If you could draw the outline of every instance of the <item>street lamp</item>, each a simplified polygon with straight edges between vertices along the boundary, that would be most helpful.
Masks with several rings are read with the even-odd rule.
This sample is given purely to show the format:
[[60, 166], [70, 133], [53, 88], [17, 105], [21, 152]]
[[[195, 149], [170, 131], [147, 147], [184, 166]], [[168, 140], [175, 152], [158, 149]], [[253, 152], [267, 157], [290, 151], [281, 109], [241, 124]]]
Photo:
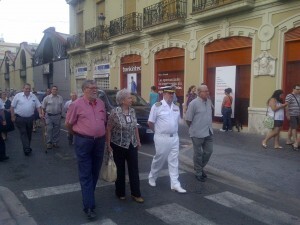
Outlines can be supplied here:
[[99, 23], [102, 27], [103, 26], [106, 18], [103, 13], [100, 13], [98, 16]]

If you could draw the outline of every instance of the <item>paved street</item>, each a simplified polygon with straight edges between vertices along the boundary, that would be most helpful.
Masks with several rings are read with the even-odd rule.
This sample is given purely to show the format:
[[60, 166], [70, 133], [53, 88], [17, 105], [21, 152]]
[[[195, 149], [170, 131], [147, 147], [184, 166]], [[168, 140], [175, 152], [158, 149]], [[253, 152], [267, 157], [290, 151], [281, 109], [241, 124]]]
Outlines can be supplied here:
[[142, 194], [145, 199], [145, 204], [138, 204], [130, 199], [129, 186], [127, 190], [127, 199], [123, 201], [118, 200], [114, 195], [114, 184], [100, 181], [97, 188], [96, 195], [98, 220], [88, 222], [82, 210], [80, 187], [78, 179], [76, 159], [72, 149], [67, 143], [66, 133], [62, 130], [62, 140], [60, 149], [49, 150], [46, 155], [41, 136], [41, 128], [33, 136], [33, 155], [27, 158], [22, 152], [20, 140], [17, 132], [10, 133], [6, 143], [9, 161], [0, 163], [0, 225], [16, 224], [29, 225], [77, 225], [116, 224], [120, 225], [147, 224], [205, 224], [232, 225], [241, 224], [245, 225], [276, 224], [300, 224], [300, 152], [295, 152], [288, 148], [279, 151], [272, 149], [264, 150], [259, 146], [262, 136], [236, 132], [230, 133], [221, 133], [215, 129], [214, 144], [214, 152], [207, 168], [208, 179], [205, 183], [201, 183], [194, 178], [192, 163], [192, 145], [187, 133], [187, 127], [181, 123], [180, 130], [181, 143], [180, 150], [180, 180], [183, 187], [187, 189], [188, 193], [182, 195], [171, 191], [169, 181], [167, 166], [162, 172], [155, 188], [149, 186], [147, 178], [154, 153], [154, 146], [152, 142], [143, 143], [139, 156], [141, 187]]

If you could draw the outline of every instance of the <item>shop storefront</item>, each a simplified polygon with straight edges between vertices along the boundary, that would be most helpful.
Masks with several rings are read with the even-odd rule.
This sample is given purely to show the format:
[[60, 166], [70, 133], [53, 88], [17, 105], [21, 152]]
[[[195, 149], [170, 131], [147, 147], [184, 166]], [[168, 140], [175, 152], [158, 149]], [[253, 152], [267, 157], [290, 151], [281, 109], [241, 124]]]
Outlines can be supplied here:
[[[286, 95], [292, 92], [293, 86], [296, 84], [300, 84], [300, 77], [299, 73], [300, 69], [300, 53], [299, 55], [300, 49], [300, 27], [299, 27], [289, 31], [285, 34], [285, 47], [284, 51], [283, 82], [283, 86], [284, 92]], [[287, 120], [285, 120], [284, 127], [284, 129], [288, 129], [288, 124]]]
[[[216, 68], [220, 67], [231, 66], [235, 66], [235, 88], [234, 86], [235, 92], [233, 94], [235, 98], [234, 104], [234, 117], [237, 122], [247, 126], [248, 122], [248, 111], [250, 95], [251, 67], [251, 60], [252, 42], [251, 38], [243, 37], [232, 37], [224, 39], [217, 40], [205, 46], [205, 57], [204, 80], [208, 87], [210, 91], [210, 95], [214, 104], [215, 101]], [[214, 117], [214, 121], [217, 122], [222, 119], [219, 117]]]
[[136, 93], [140, 95], [141, 95], [141, 55], [132, 54], [128, 55], [121, 58], [120, 73], [121, 89], [126, 88], [132, 92]]
[[176, 93], [177, 101], [180, 105], [181, 111], [182, 114], [182, 104], [184, 101], [184, 49], [180, 48], [168, 48], [162, 50], [155, 54], [155, 84], [158, 88], [158, 90], [162, 87], [168, 85], [166, 84], [171, 84], [176, 86]]

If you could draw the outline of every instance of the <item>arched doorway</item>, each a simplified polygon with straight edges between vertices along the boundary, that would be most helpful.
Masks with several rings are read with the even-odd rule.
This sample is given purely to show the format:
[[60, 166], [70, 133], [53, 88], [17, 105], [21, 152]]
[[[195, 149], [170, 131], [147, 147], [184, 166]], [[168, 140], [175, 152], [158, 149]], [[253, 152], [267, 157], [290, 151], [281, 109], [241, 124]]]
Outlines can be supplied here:
[[[250, 95], [251, 67], [252, 38], [242, 37], [231, 37], [228, 38], [217, 40], [205, 46], [204, 82], [207, 84], [210, 91], [210, 95], [214, 104], [215, 96], [215, 83], [216, 67], [231, 66], [236, 66], [235, 95], [234, 117], [237, 121], [243, 125], [248, 125], [248, 111]], [[220, 122], [220, 117], [215, 117], [212, 119], [216, 122]]]
[[140, 95], [141, 95], [141, 56], [136, 54], [130, 54], [132, 55], [128, 55], [121, 58], [120, 74], [121, 88], [126, 88]]
[[[300, 49], [300, 27], [291, 30], [285, 33], [284, 44], [284, 50], [283, 81], [283, 85], [284, 93], [287, 94], [291, 93], [294, 85], [299, 84], [300, 84], [300, 77], [299, 73], [300, 69], [300, 53], [299, 55]], [[286, 120], [284, 124], [284, 129], [288, 130], [288, 123]]]
[[181, 113], [182, 116], [182, 104], [184, 101], [184, 59], [185, 53], [184, 49], [180, 48], [168, 48], [160, 51], [155, 54], [155, 84], [159, 89], [167, 84], [172, 84], [176, 86], [176, 93], [177, 101], [180, 105]]

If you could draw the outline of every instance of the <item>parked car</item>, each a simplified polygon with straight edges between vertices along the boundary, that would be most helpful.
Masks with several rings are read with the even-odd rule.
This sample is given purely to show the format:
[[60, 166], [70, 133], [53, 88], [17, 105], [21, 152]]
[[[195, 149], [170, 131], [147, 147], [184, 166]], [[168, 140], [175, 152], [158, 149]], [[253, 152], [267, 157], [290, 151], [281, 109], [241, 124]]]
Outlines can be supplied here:
[[[132, 107], [135, 109], [139, 131], [139, 132], [141, 139], [149, 138], [153, 138], [153, 132], [148, 126], [148, 119], [150, 111], [150, 105], [140, 96], [135, 93], [131, 93], [131, 94], [133, 98], [133, 102]], [[108, 115], [109, 114], [111, 110], [117, 106], [116, 97], [118, 90], [99, 90], [98, 95], [99, 97], [105, 104]]]
[[42, 101], [45, 96], [46, 92], [40, 91], [36, 91], [38, 92], [34, 93], [39, 100], [41, 103]]

